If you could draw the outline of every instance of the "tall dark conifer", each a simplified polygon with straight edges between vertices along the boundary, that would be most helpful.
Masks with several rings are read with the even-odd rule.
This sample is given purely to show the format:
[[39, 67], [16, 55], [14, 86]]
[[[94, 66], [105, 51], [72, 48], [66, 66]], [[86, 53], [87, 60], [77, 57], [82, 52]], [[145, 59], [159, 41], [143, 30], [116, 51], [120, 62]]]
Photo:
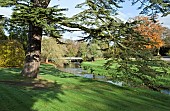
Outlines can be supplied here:
[[[42, 35], [43, 33], [49, 36], [51, 36], [55, 38], [59, 38], [61, 35], [61, 31], [56, 31], [56, 29], [62, 29], [62, 27], [58, 24], [65, 19], [64, 14], [60, 11], [64, 11], [67, 9], [59, 9], [58, 6], [50, 7], [48, 7], [49, 4], [51, 0], [5, 0], [7, 1], [0, 0], [0, 5], [5, 7], [9, 7], [13, 6], [13, 12], [10, 21], [13, 24], [17, 24], [21, 26], [26, 25], [29, 27], [28, 32], [28, 40], [27, 44], [28, 44], [26, 51], [26, 54], [24, 67], [21, 73], [22, 75], [27, 77], [36, 78], [39, 72], [40, 61], [41, 53], [41, 45]], [[63, 28], [62, 32], [64, 30]]]
[[[11, 22], [15, 23], [15, 22], [29, 25], [28, 46], [25, 62], [24, 68], [21, 74], [28, 77], [37, 77], [39, 70], [41, 50], [41, 46], [42, 32], [56, 38], [61, 36], [60, 30], [65, 30], [62, 26], [73, 28], [78, 28], [86, 33], [87, 37], [83, 37], [83, 40], [87, 39], [88, 40], [97, 39], [105, 42], [108, 46], [105, 50], [111, 51], [109, 60], [106, 66], [107, 70], [112, 65], [115, 60], [119, 63], [118, 68], [119, 73], [117, 75], [113, 75], [117, 79], [128, 83], [134, 85], [135, 82], [140, 85], [144, 85], [157, 91], [158, 84], [156, 83], [158, 78], [166, 73], [166, 70], [162, 69], [162, 72], [152, 68], [152, 66], [159, 66], [163, 68], [167, 66], [159, 60], [155, 59], [151, 53], [152, 52], [144, 47], [150, 42], [141, 35], [135, 31], [133, 27], [137, 25], [138, 21], [128, 22], [124, 23], [115, 16], [117, 11], [121, 7], [118, 5], [126, 0], [85, 0], [85, 2], [76, 6], [79, 8], [84, 8], [86, 9], [69, 19], [63, 16], [64, 15], [60, 12], [66, 9], [60, 9], [56, 6], [52, 7], [47, 7], [50, 1], [51, 0], [5, 0], [0, 0], [0, 5], [8, 7], [9, 6], [13, 6], [14, 13], [13, 11]], [[144, 10], [141, 12], [147, 14], [149, 10], [147, 9], [151, 9], [151, 15], [155, 15], [157, 12], [161, 12], [165, 14], [169, 14], [169, 2], [165, 2], [168, 0], [159, 1], [155, 0], [132, 0], [132, 3], [141, 2]], [[149, 2], [149, 5], [143, 5], [145, 2]], [[115, 53], [118, 49], [120, 50], [119, 54]], [[155, 16], [153, 16], [153, 21], [154, 19]]]
[[[43, 29], [42, 27], [35, 24], [31, 21], [29, 21], [29, 27], [28, 42], [28, 46], [26, 51], [26, 55], [24, 67], [22, 71], [22, 75], [24, 76], [31, 77], [36, 78], [39, 72], [40, 61], [41, 51], [41, 47], [42, 33]], [[39, 7], [43, 8], [47, 8], [48, 4], [49, 4], [50, 0], [44, 0], [44, 2], [39, 2], [39, 0], [31, 0], [30, 3], [32, 3], [32, 7], [35, 8]]]

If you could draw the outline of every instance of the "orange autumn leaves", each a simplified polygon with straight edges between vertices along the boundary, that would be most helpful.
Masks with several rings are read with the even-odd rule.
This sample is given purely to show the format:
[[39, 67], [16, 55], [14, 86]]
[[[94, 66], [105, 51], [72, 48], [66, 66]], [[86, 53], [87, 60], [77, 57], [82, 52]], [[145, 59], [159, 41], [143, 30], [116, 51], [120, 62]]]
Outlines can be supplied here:
[[164, 44], [161, 38], [162, 35], [164, 30], [164, 26], [163, 28], [160, 23], [158, 22], [160, 21], [157, 21], [155, 22], [148, 17], [140, 16], [138, 16], [133, 19], [140, 22], [139, 23], [135, 28], [136, 32], [137, 31], [147, 39], [150, 43], [151, 44], [146, 45], [146, 48], [160, 48]]

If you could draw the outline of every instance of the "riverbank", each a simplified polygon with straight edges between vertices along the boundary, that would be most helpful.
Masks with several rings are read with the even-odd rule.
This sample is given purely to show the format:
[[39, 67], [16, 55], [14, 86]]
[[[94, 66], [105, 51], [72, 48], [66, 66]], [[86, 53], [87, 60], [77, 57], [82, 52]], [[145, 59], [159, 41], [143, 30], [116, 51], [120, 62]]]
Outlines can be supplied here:
[[20, 76], [21, 69], [17, 68], [0, 68], [0, 111], [169, 111], [170, 109], [169, 102], [170, 104], [170, 96], [153, 91], [135, 88], [121, 87], [111, 84], [80, 77], [76, 76], [72, 74], [62, 72], [56, 69], [54, 66], [46, 64], [42, 64], [40, 70], [40, 74], [37, 79], [27, 79]]
[[[106, 60], [97, 60], [93, 62], [83, 62], [81, 65], [82, 68], [86, 70], [87, 70], [88, 73], [92, 73], [93, 74], [98, 75], [109, 76], [107, 77], [114, 80], [116, 79], [109, 77], [112, 76], [116, 75], [117, 71], [116, 73], [116, 69], [117, 63], [116, 62], [112, 64], [111, 69], [112, 70], [106, 70], [104, 67], [105, 62], [106, 64]], [[164, 76], [166, 77], [161, 77], [157, 79], [157, 83], [162, 85], [162, 88], [170, 89], [170, 74], [168, 75]], [[157, 69], [159, 69], [158, 67]]]

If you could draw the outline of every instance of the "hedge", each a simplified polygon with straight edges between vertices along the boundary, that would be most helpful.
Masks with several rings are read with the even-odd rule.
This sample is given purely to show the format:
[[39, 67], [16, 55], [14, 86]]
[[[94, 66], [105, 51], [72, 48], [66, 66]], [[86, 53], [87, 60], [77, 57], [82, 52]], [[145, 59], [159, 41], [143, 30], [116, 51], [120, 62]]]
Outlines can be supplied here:
[[15, 40], [0, 40], [0, 67], [22, 67], [24, 62], [24, 56], [25, 54], [22, 44]]

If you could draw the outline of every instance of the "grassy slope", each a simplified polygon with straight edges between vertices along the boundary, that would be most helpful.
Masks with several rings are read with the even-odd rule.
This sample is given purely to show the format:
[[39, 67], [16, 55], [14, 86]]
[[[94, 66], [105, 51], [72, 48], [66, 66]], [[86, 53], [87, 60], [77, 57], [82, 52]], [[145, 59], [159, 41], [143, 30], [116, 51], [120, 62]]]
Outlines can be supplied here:
[[[30, 80], [20, 77], [19, 73], [20, 69], [12, 68], [1, 68], [0, 71], [0, 111], [59, 111], [170, 111], [170, 105], [169, 107], [170, 100], [170, 96], [147, 90], [126, 88], [127, 87], [120, 87], [105, 83], [79, 77], [69, 74], [61, 72], [56, 69], [52, 66], [48, 65], [41, 65], [41, 71], [39, 79], [34, 80]], [[35, 81], [39, 81], [45, 84], [49, 83], [52, 84], [49, 88], [40, 88], [27, 84], [23, 83], [34, 83]], [[12, 84], [1, 82], [5, 80], [9, 81], [17, 81], [22, 84]]]

